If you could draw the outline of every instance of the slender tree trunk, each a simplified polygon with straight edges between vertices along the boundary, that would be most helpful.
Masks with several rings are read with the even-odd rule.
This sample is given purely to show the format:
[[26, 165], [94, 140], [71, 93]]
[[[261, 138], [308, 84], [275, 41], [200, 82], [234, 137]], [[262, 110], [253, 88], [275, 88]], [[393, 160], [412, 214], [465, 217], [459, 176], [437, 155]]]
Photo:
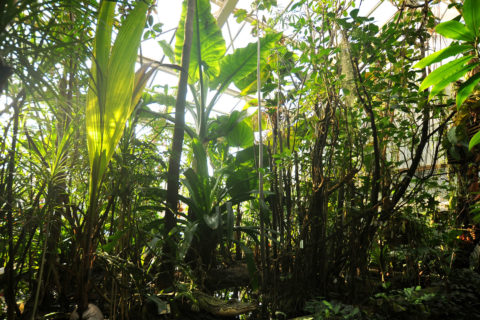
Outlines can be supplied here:
[[188, 74], [193, 34], [193, 24], [196, 5], [196, 0], [188, 0], [187, 7], [187, 15], [185, 21], [185, 26], [184, 45], [182, 55], [182, 62], [175, 109], [175, 123], [167, 180], [167, 198], [166, 196], [167, 207], [165, 213], [165, 236], [166, 240], [163, 253], [163, 264], [160, 281], [162, 286], [167, 287], [171, 286], [173, 282], [174, 264], [173, 262], [176, 255], [176, 244], [173, 240], [168, 238], [169, 232], [176, 226], [176, 215], [178, 199], [180, 165], [184, 136], [185, 117], [184, 119], [188, 79]]
[[242, 259], [242, 250], [239, 244], [241, 239], [241, 233], [238, 229], [240, 227], [242, 219], [242, 214], [241, 207], [239, 204], [237, 207], [237, 211], [236, 222], [235, 224], [237, 228], [237, 231], [235, 233], [235, 238], [236, 242], [235, 246], [236, 254], [235, 258], [238, 262], [239, 261]]
[[6, 187], [6, 203], [5, 208], [7, 219], [7, 230], [9, 241], [8, 260], [5, 271], [7, 280], [5, 293], [5, 297], [7, 305], [7, 318], [10, 320], [15, 318], [16, 314], [19, 315], [18, 309], [16, 305], [15, 296], [15, 273], [14, 266], [15, 256], [13, 232], [13, 204], [14, 200], [13, 189], [13, 178], [15, 171], [15, 163], [16, 147], [18, 131], [20, 109], [23, 102], [19, 101], [23, 98], [24, 92], [23, 89], [12, 104], [14, 111], [14, 121], [12, 137], [12, 143], [9, 156], [9, 160], [7, 172]]
[[[259, 178], [259, 209], [260, 231], [260, 244], [261, 262], [260, 267], [262, 271], [261, 282], [261, 287], [263, 294], [267, 294], [267, 288], [266, 283], [267, 279], [267, 251], [266, 242], [265, 219], [266, 212], [263, 208], [265, 205], [263, 185], [264, 185], [263, 164], [263, 156], [262, 121], [261, 88], [261, 78], [260, 73], [261, 67], [260, 54], [261, 50], [259, 25], [257, 22], [257, 82], [258, 116], [259, 148], [259, 162], [258, 166]], [[261, 318], [266, 318], [266, 304], [263, 302], [261, 312]], [[258, 17], [258, 6], [257, 9], [257, 21], [260, 21]]]

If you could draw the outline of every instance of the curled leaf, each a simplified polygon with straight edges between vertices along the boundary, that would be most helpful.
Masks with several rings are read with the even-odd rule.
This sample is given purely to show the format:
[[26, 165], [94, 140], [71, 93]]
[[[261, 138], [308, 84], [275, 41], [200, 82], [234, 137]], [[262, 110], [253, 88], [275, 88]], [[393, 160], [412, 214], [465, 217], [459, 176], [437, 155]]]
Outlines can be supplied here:
[[472, 138], [469, 143], [469, 150], [470, 150], [478, 144], [480, 143], [480, 131], [476, 133]]

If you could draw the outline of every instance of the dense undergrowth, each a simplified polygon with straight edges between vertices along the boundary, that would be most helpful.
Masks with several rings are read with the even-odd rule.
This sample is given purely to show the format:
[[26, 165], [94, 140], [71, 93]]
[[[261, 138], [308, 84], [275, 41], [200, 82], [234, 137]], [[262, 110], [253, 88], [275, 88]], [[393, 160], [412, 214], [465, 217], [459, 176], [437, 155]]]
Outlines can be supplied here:
[[447, 279], [433, 283], [425, 289], [419, 286], [393, 290], [386, 289], [370, 297], [362, 304], [350, 305], [335, 300], [315, 299], [307, 302], [304, 310], [311, 313], [313, 319], [376, 319], [380, 320], [387, 319], [438, 319], [442, 318], [455, 319], [476, 319], [480, 318], [477, 311], [479, 304], [479, 298], [480, 278], [479, 274], [468, 269], [455, 270]]

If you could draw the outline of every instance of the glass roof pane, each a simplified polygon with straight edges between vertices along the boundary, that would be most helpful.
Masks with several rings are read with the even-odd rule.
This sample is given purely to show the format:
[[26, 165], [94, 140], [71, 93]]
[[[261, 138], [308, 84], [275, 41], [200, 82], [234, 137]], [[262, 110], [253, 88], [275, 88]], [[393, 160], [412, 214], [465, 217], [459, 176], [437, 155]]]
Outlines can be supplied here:
[[370, 0], [368, 1], [361, 1], [358, 7], [359, 11], [359, 16], [364, 16], [373, 17], [375, 22], [380, 26], [381, 26], [390, 20], [394, 16], [398, 9], [394, 6], [391, 2], [383, 0], [378, 0], [374, 1]]

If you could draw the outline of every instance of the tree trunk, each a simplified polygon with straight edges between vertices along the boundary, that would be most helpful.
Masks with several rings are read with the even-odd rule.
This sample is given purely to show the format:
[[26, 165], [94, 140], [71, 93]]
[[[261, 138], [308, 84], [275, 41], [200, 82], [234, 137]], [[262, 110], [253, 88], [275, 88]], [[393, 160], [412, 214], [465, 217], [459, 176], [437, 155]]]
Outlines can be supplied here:
[[176, 256], [176, 244], [174, 239], [169, 239], [169, 233], [176, 225], [176, 216], [178, 200], [180, 165], [184, 136], [185, 117], [184, 119], [188, 79], [188, 74], [193, 34], [193, 22], [196, 5], [196, 0], [188, 0], [187, 7], [187, 15], [185, 21], [185, 28], [184, 43], [182, 55], [182, 62], [175, 109], [175, 124], [167, 180], [167, 195], [166, 197], [167, 207], [165, 211], [165, 226], [164, 233], [166, 241], [163, 249], [163, 262], [160, 279], [160, 284], [164, 287], [169, 287], [173, 284], [174, 260]]
[[7, 319], [15, 319], [15, 316], [19, 314], [15, 298], [15, 289], [16, 285], [15, 280], [15, 275], [14, 264], [15, 256], [13, 232], [13, 204], [14, 200], [13, 189], [13, 179], [15, 172], [15, 163], [16, 147], [18, 131], [20, 110], [22, 102], [19, 100], [23, 99], [24, 92], [23, 89], [12, 104], [14, 111], [14, 123], [12, 137], [12, 143], [9, 156], [8, 173], [6, 183], [6, 201], [5, 208], [7, 219], [7, 231], [9, 240], [8, 245], [9, 248], [8, 253], [8, 259], [5, 270], [7, 280], [5, 293], [5, 297], [7, 305]]

